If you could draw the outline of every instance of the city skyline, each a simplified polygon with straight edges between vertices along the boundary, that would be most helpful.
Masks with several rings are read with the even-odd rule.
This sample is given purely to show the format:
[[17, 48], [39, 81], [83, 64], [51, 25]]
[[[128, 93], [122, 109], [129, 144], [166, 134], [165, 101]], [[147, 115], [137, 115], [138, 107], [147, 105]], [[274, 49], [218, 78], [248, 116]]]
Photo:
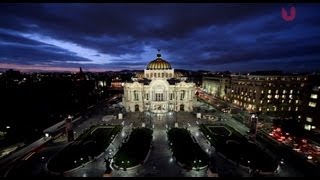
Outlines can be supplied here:
[[109, 3], [101, 4], [3, 4], [1, 13], [0, 38], [0, 69], [16, 69], [24, 71], [78, 71], [80, 66], [85, 71], [136, 70], [144, 70], [149, 61], [156, 58], [157, 49], [161, 49], [162, 58], [169, 61], [175, 69], [222, 71], [241, 71], [278, 70], [294, 72], [308, 72], [315, 71], [320, 69], [319, 49], [320, 45], [320, 37], [318, 33], [320, 29], [320, 6], [316, 4], [294, 4], [296, 11], [296, 18], [291, 21], [285, 21], [281, 16], [281, 11], [284, 7], [288, 12], [292, 4], [176, 4], [172, 3], [152, 4], [113, 4]]

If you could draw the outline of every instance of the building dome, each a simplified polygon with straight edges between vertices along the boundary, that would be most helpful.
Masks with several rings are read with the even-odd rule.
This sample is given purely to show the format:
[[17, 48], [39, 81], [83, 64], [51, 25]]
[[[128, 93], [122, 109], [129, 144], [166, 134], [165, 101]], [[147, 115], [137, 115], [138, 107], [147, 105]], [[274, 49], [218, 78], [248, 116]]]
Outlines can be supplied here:
[[147, 67], [147, 70], [163, 70], [172, 69], [170, 63], [169, 63], [161, 58], [161, 54], [157, 54], [157, 59], [154, 60], [149, 63]]

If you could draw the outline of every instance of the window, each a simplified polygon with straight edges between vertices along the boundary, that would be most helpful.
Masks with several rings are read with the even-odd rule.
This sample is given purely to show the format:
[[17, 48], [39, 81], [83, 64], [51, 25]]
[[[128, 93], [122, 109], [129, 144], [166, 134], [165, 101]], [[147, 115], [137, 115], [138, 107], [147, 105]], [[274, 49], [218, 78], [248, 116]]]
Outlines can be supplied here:
[[156, 101], [163, 101], [163, 94], [161, 93], [156, 93]]
[[263, 102], [263, 100], [260, 100], [260, 104], [264, 103]]
[[317, 97], [317, 94], [311, 94], [310, 98], [311, 97], [313, 99], [317, 99], [318, 95]]
[[149, 95], [150, 94], [146, 93], [146, 100], [149, 100]]
[[292, 100], [289, 100], [289, 102], [290, 104]]
[[261, 94], [264, 94], [264, 92], [265, 91], [261, 90]]
[[286, 90], [283, 90], [283, 94], [286, 94]]
[[299, 100], [296, 100], [295, 103], [298, 104], [299, 102]]
[[291, 107], [288, 107], [288, 111], [291, 111]]
[[290, 94], [294, 93], [293, 92], [293, 90], [290, 90]]
[[282, 95], [282, 98], [285, 99], [287, 97], [284, 95]]
[[311, 125], [309, 124], [305, 124], [304, 129], [310, 131], [311, 129]]
[[272, 98], [272, 95], [268, 95], [267, 98], [270, 99]]
[[317, 127], [315, 126], [311, 126], [311, 129], [315, 129]]
[[164, 78], [164, 73], [162, 73], [162, 78]]
[[173, 93], [170, 93], [169, 97], [170, 95], [170, 100], [173, 100]]
[[271, 90], [268, 90], [269, 95], [271, 92]]
[[139, 101], [139, 96], [137, 91], [135, 89], [134, 94], [134, 101]]
[[278, 99], [279, 97], [278, 93], [276, 96], [275, 94], [275, 98]]
[[289, 98], [292, 99], [293, 99], [292, 95], [289, 95]]
[[180, 98], [180, 100], [183, 100], [185, 97], [185, 90], [182, 90]]
[[313, 120], [311, 117], [306, 117], [306, 121], [311, 123]]
[[316, 102], [309, 102], [309, 106], [312, 107], [316, 107]]
[[296, 106], [295, 111], [298, 111], [298, 107], [297, 108]]

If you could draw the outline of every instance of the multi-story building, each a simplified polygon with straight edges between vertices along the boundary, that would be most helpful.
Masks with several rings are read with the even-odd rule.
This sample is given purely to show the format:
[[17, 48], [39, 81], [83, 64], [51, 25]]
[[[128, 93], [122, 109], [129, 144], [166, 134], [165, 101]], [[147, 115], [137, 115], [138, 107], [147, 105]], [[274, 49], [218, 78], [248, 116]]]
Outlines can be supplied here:
[[217, 76], [209, 77], [203, 77], [202, 82], [202, 86], [203, 90], [209, 94], [214, 95], [212, 96], [218, 97], [222, 99], [226, 99], [226, 94], [230, 84], [230, 76], [228, 75], [215, 75]]
[[309, 82], [303, 97], [304, 97], [303, 105], [302, 107], [301, 116], [299, 116], [299, 119], [302, 124], [304, 129], [308, 131], [320, 132], [320, 128], [320, 79], [320, 74], [314, 74], [316, 75], [311, 75], [307, 78], [309, 78]]
[[174, 111], [185, 111], [189, 112], [193, 110], [193, 106], [195, 99], [195, 84], [193, 83], [186, 82], [184, 78], [178, 78], [177, 75], [171, 67], [170, 63], [163, 59], [162, 60], [161, 53], [157, 54], [157, 58], [149, 63], [143, 74], [140, 73], [137, 78], [133, 78], [133, 82], [126, 82], [124, 85], [124, 89], [123, 104], [127, 112], [136, 112], [134, 111], [146, 112], [154, 114], [161, 116]]
[[307, 80], [307, 76], [301, 75], [232, 75], [231, 77], [230, 90], [227, 95], [232, 103], [242, 107], [249, 111], [255, 112], [259, 112], [277, 115], [293, 115], [300, 110], [302, 103], [302, 95], [304, 91]]

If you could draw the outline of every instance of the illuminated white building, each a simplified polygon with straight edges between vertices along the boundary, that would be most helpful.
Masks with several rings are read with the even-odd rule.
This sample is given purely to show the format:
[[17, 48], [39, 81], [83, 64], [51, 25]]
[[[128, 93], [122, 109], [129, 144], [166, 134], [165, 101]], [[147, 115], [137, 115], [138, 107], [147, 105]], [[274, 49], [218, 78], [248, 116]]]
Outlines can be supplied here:
[[181, 77], [181, 73], [175, 73], [173, 68], [171, 66], [166, 60], [162, 59], [160, 52], [156, 59], [150, 62], [144, 72], [140, 74], [139, 73], [137, 78], [134, 78], [134, 82], [126, 82], [124, 85], [124, 89], [123, 104], [127, 112], [146, 112], [159, 115], [165, 115], [170, 112], [183, 111], [189, 112], [193, 110], [193, 105], [195, 100], [195, 84], [187, 82], [185, 78]]

